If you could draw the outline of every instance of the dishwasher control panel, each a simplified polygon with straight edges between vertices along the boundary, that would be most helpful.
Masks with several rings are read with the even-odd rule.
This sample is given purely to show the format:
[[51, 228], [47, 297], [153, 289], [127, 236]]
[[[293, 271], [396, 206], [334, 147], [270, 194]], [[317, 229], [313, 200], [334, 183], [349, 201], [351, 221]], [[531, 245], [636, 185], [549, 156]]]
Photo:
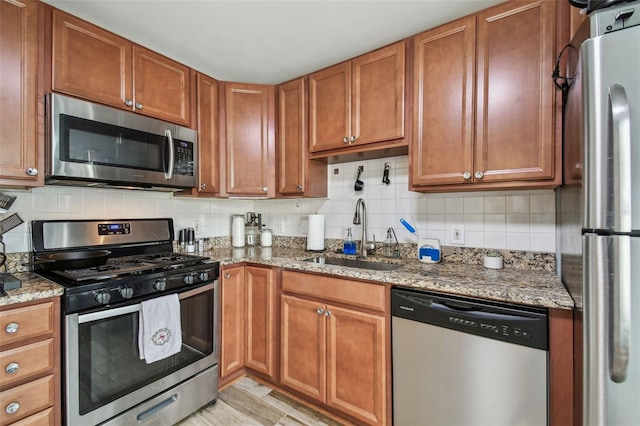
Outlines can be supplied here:
[[392, 292], [392, 316], [398, 317], [494, 339], [544, 350], [548, 350], [548, 320], [546, 310], [498, 303], [462, 297], [395, 288]]

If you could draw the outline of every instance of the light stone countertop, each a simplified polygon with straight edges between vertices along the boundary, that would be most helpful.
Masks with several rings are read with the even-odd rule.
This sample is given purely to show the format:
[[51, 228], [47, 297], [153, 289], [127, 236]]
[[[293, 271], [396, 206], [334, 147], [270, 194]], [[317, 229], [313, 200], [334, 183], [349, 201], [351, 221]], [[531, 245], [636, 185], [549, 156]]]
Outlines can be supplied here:
[[26, 272], [11, 273], [16, 278], [21, 280], [21, 287], [16, 289], [6, 291], [7, 296], [0, 296], [0, 306], [3, 306], [32, 301], [42, 299], [61, 296], [64, 292], [64, 287], [54, 283], [33, 273]]
[[[212, 259], [220, 262], [221, 266], [243, 263], [248, 263], [371, 281], [410, 288], [426, 290], [532, 306], [570, 310], [574, 308], [574, 302], [555, 273], [550, 271], [506, 267], [500, 270], [485, 269], [482, 265], [445, 261], [440, 264], [429, 264], [423, 263], [414, 258], [390, 259], [371, 255], [370, 260], [402, 264], [400, 268], [390, 271], [380, 271], [340, 266], [317, 264], [303, 260], [318, 256], [355, 258], [350, 256], [328, 252], [324, 253], [309, 252], [302, 248], [289, 248], [279, 247], [263, 248], [258, 246], [241, 248], [219, 248], [203, 253]], [[8, 296], [4, 297], [0, 296], [0, 306], [59, 296], [63, 294], [64, 288], [35, 274], [27, 272], [14, 272], [13, 275], [22, 280], [22, 288], [7, 291]]]
[[355, 257], [332, 253], [319, 254], [302, 249], [280, 248], [245, 247], [246, 248], [221, 248], [204, 253], [213, 259], [220, 261], [221, 266], [243, 263], [262, 265], [371, 281], [411, 288], [434, 291], [531, 306], [569, 310], [574, 309], [574, 302], [556, 274], [550, 271], [507, 268], [496, 270], [486, 269], [481, 265], [458, 263], [427, 264], [414, 259], [390, 259], [378, 256], [370, 256], [368, 260], [403, 264], [400, 268], [390, 271], [382, 271], [312, 263], [303, 260], [316, 256], [337, 257]]

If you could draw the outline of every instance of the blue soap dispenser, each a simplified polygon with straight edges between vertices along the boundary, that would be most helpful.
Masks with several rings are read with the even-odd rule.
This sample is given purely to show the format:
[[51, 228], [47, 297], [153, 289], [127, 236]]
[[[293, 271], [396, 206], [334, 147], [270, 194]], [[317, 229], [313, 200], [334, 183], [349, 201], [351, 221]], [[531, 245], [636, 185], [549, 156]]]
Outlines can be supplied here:
[[347, 234], [343, 244], [343, 253], [349, 255], [355, 255], [356, 253], [356, 245], [355, 241], [353, 241], [352, 235], [351, 228], [347, 228]]

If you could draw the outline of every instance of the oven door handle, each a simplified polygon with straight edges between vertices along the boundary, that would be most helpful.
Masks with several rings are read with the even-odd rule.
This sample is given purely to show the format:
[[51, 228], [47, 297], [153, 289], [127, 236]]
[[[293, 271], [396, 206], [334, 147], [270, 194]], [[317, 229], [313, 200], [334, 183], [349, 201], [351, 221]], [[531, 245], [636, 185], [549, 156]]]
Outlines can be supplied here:
[[[78, 324], [82, 324], [127, 314], [141, 311], [141, 303], [137, 304], [131, 305], [113, 309], [109, 309], [101, 311], [84, 314], [78, 316]], [[211, 290], [214, 288], [215, 282], [213, 282], [189, 291], [183, 292], [178, 295], [180, 300], [188, 298]]]

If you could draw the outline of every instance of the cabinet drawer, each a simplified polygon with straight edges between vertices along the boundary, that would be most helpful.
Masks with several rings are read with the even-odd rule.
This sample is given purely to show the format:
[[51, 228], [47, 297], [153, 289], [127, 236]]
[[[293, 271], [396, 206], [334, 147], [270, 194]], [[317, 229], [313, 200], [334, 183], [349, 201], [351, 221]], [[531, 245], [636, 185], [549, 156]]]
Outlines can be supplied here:
[[289, 271], [283, 271], [282, 276], [282, 290], [299, 294], [317, 297], [327, 301], [339, 302], [351, 305], [357, 307], [370, 309], [381, 312], [386, 311], [385, 294], [385, 286], [334, 277], [308, 274]]
[[[22, 379], [34, 376], [41, 373], [53, 370], [54, 362], [54, 343], [53, 339], [48, 339], [43, 341], [37, 342], [6, 351], [0, 352], [0, 386], [8, 385]], [[12, 366], [14, 371], [12, 372]]]
[[[54, 377], [51, 375], [2, 392], [0, 392], [0, 425], [5, 425], [24, 418], [52, 406], [54, 401]], [[18, 405], [13, 405], [15, 411], [10, 414], [8, 412], [13, 403]]]
[[54, 421], [54, 411], [52, 407], [32, 415], [20, 421], [11, 424], [11, 426], [47, 426], [55, 424]]
[[39, 304], [22, 307], [0, 312], [0, 343], [3, 345], [51, 333], [53, 333], [53, 326], [54, 302], [48, 302]]

